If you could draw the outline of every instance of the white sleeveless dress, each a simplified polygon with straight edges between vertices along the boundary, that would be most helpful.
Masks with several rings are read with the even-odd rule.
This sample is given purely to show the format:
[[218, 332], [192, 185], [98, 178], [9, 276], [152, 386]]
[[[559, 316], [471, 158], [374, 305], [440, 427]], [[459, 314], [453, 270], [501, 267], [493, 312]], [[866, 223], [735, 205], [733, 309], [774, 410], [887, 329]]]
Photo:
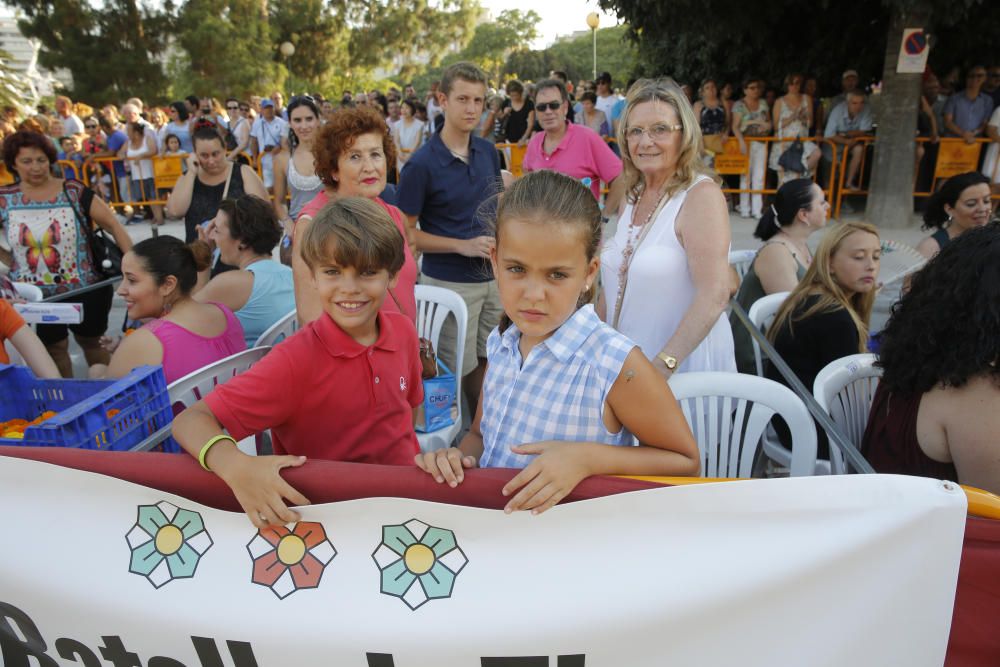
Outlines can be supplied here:
[[[648, 359], [653, 360], [673, 336], [693, 301], [695, 292], [689, 269], [687, 256], [675, 233], [675, 221], [690, 188], [673, 196], [663, 207], [639, 248], [631, 264], [619, 322], [619, 330], [639, 345]], [[706, 337], [679, 366], [677, 372], [704, 371], [736, 372], [732, 331], [723, 312]], [[614, 321], [622, 254], [627, 241], [633, 206], [627, 204], [614, 237], [606, 241], [601, 253], [601, 273], [609, 324]], [[691, 187], [710, 178], [702, 175]]]

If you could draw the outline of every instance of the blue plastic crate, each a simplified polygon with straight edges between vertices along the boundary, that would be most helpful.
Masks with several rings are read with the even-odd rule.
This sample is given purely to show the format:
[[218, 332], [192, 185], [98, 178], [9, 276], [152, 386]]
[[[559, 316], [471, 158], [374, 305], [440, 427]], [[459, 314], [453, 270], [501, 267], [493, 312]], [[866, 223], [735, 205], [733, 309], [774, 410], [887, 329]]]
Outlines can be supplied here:
[[[46, 411], [56, 411], [56, 416], [25, 430], [23, 439], [0, 438], [0, 445], [58, 447], [122, 451], [129, 450], [172, 421], [173, 416], [162, 368], [158, 366], [140, 366], [123, 378], [116, 380], [37, 379], [27, 367], [0, 365], [0, 422], [18, 418], [31, 421]], [[180, 451], [170, 438], [159, 449], [163, 451]], [[106, 415], [111, 410], [119, 410], [112, 418]]]

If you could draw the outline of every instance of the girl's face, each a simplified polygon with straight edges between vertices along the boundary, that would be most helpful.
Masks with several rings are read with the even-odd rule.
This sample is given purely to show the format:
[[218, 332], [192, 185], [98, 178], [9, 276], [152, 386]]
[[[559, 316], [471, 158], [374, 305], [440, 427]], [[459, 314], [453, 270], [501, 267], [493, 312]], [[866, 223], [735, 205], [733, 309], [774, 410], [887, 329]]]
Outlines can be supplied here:
[[304, 105], [299, 105], [292, 112], [289, 119], [292, 129], [300, 141], [311, 139], [319, 125], [318, 118], [308, 106]]
[[827, 215], [831, 205], [826, 201], [824, 192], [816, 183], [812, 187], [813, 194], [810, 208], [804, 212], [806, 221], [812, 230], [822, 229], [827, 224]]
[[589, 100], [584, 100], [581, 102], [583, 110], [588, 114], [592, 113], [594, 109], [594, 103]]
[[703, 85], [702, 89], [702, 93], [703, 97], [713, 99], [717, 97], [718, 92], [716, 84], [713, 82], [708, 82]]
[[357, 137], [352, 145], [341, 153], [338, 159], [338, 169], [334, 176], [338, 182], [337, 192], [339, 196], [358, 196], [370, 198], [377, 197], [386, 187], [386, 159], [383, 147], [383, 137], [375, 133], [367, 133]]
[[506, 313], [521, 332], [523, 341], [532, 345], [544, 341], [572, 316], [583, 293], [593, 286], [599, 267], [599, 258], [586, 259], [583, 225], [542, 223], [514, 218], [503, 220], [498, 242], [491, 252], [491, 258], [502, 304]]
[[731, 98], [733, 93], [733, 87], [731, 83], [727, 83], [722, 86], [721, 93], [722, 98], [727, 100]]
[[180, 143], [179, 138], [172, 136], [167, 141], [166, 145], [168, 151], [173, 152], [180, 152]]
[[944, 210], [952, 219], [951, 224], [962, 232], [974, 227], [984, 226], [989, 220], [992, 208], [991, 191], [988, 184], [983, 183], [971, 186], [962, 191], [954, 207], [945, 204]]
[[413, 111], [408, 104], [402, 104], [400, 108], [401, 116], [406, 119], [409, 119], [413, 117]]
[[125, 300], [128, 317], [134, 320], [161, 317], [169, 295], [175, 290], [176, 280], [173, 276], [169, 276], [162, 285], [157, 286], [154, 277], [147, 270], [143, 260], [130, 251], [124, 254], [122, 261], [123, 279], [116, 293]]
[[239, 265], [240, 261], [240, 242], [232, 236], [229, 221], [228, 215], [220, 209], [217, 213], [213, 221], [214, 225], [210, 225], [211, 230], [211, 237], [220, 251], [220, 258], [224, 263], [235, 266]]
[[881, 244], [878, 236], [862, 231], [856, 231], [845, 237], [830, 259], [830, 274], [848, 296], [871, 291], [875, 286], [879, 271]]
[[744, 89], [744, 93], [747, 99], [754, 101], [759, 99], [761, 95], [761, 84], [758, 82], [750, 82]]

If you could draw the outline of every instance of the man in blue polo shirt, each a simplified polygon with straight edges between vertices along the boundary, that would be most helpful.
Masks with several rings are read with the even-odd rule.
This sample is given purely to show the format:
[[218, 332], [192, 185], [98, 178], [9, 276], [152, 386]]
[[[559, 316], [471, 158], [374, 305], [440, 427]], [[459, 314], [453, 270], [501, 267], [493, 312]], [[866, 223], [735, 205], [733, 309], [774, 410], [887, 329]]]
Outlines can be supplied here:
[[[449, 288], [461, 295], [467, 306], [469, 316], [462, 357], [463, 389], [471, 407], [475, 411], [484, 376], [487, 338], [501, 317], [502, 307], [489, 260], [493, 239], [480, 210], [483, 203], [501, 189], [500, 164], [495, 147], [489, 142], [473, 135], [482, 113], [487, 87], [486, 74], [470, 63], [456, 63], [445, 70], [437, 94], [445, 120], [443, 128], [409, 158], [401, 173], [396, 205], [408, 216], [411, 226], [420, 221], [415, 240], [423, 256], [421, 283]], [[439, 345], [446, 363], [457, 345], [455, 324], [449, 319], [442, 330]]]

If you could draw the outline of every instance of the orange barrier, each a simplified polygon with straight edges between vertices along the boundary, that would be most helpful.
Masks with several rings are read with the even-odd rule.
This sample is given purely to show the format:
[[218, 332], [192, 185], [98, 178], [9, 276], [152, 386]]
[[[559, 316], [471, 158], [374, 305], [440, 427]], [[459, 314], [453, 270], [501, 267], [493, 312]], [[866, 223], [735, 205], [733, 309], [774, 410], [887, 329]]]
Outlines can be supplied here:
[[[744, 140], [747, 145], [747, 153], [742, 153], [739, 148], [739, 140], [731, 135], [725, 140], [723, 152], [714, 154], [715, 171], [721, 176], [732, 175], [749, 176], [751, 143], [763, 143], [767, 148], [764, 159], [766, 182], [766, 170], [770, 169], [769, 164], [772, 143], [792, 144], [796, 139], [788, 138], [744, 136]], [[772, 195], [777, 192], [777, 188], [767, 188], [766, 186], [761, 189], [722, 187], [723, 192], [729, 194], [745, 194]], [[814, 143], [820, 151], [824, 144], [830, 147], [836, 164], [838, 145], [821, 137], [802, 137], [801, 141]], [[832, 172], [826, 185], [818, 182], [818, 168], [811, 176], [812, 180], [818, 184], [824, 192], [828, 201], [832, 201], [834, 190], [834, 180]]]
[[76, 162], [69, 160], [57, 160], [57, 164], [59, 168], [59, 172], [61, 176], [65, 176], [67, 170], [73, 172], [71, 178], [75, 180], [81, 180], [80, 167]]
[[[960, 138], [949, 137], [939, 139], [938, 143], [939, 147], [935, 162], [931, 187], [931, 191], [917, 191], [914, 186], [912, 197], [930, 197], [937, 188], [939, 182], [958, 174], [978, 170], [980, 156], [984, 146], [992, 141], [987, 138], [977, 138], [971, 144]], [[837, 177], [837, 192], [833, 208], [833, 217], [839, 218], [844, 196], [867, 196], [870, 191], [866, 188], [844, 190], [844, 182], [849, 160], [849, 150], [843, 150], [839, 162], [834, 161], [839, 173]], [[856, 141], [863, 146], [858, 171], [859, 180], [863, 178], [868, 159], [868, 147], [875, 142], [876, 136], [863, 136]], [[919, 137], [915, 140], [918, 145], [932, 143], [929, 137]], [[1000, 159], [994, 168], [993, 181], [1000, 175]], [[992, 200], [1000, 202], [1000, 194], [993, 194]]]
[[507, 158], [507, 168], [517, 179], [523, 175], [522, 165], [526, 152], [526, 146], [521, 146], [515, 143], [497, 143], [496, 148], [503, 151]]

